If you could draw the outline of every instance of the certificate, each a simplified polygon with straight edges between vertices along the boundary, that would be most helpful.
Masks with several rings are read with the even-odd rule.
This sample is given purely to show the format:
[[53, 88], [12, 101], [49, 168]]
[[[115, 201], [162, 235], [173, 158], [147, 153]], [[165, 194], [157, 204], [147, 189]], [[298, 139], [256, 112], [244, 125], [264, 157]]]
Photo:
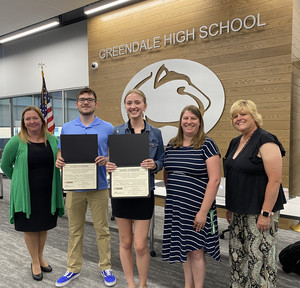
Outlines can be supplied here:
[[64, 134], [60, 136], [62, 157], [63, 157], [66, 164], [62, 169], [62, 186], [63, 190], [97, 190], [97, 166], [95, 163], [95, 159], [98, 154], [98, 139], [97, 134]]
[[148, 132], [143, 134], [130, 134], [110, 135], [108, 139], [110, 161], [115, 163], [118, 167], [111, 173], [110, 182], [110, 192], [112, 198], [122, 198], [145, 197], [150, 197], [149, 181], [150, 171], [140, 166], [141, 162], [149, 157], [149, 147]]
[[149, 170], [139, 166], [134, 167], [119, 167], [111, 173], [111, 187], [110, 185], [111, 193], [111, 198], [119, 198], [142, 197], [149, 197]]
[[94, 163], [66, 163], [62, 170], [62, 186], [63, 190], [97, 190], [97, 165]]

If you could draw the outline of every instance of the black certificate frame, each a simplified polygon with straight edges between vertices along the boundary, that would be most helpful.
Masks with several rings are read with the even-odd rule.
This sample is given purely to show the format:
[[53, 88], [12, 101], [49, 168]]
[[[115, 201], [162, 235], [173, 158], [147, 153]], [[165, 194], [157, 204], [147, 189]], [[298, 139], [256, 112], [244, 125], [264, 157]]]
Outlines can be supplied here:
[[110, 197], [115, 199], [118, 198], [150, 198], [150, 171], [140, 166], [140, 163], [144, 160], [149, 158], [149, 136], [147, 132], [142, 134], [121, 134], [111, 135], [108, 137], [109, 155], [110, 162], [114, 162], [117, 166], [116, 170], [110, 173]]
[[62, 189], [65, 191], [71, 191], [82, 190], [86, 191], [93, 190], [97, 190], [98, 186], [98, 173], [97, 164], [95, 164], [95, 159], [98, 155], [98, 134], [63, 134], [60, 136], [61, 144], [61, 154], [66, 164], [62, 169]]

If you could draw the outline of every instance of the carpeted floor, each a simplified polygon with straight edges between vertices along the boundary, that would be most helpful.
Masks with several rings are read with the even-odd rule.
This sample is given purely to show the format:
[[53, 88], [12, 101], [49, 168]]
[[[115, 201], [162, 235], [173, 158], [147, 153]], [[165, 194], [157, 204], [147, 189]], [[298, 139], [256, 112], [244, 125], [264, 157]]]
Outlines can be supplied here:
[[[9, 223], [8, 215], [9, 211], [9, 193], [10, 181], [4, 178], [4, 199], [0, 199], [0, 288], [32, 288], [37, 287], [42, 288], [55, 287], [55, 281], [66, 271], [66, 258], [68, 234], [68, 225], [66, 216], [58, 220], [58, 226], [49, 232], [45, 250], [45, 257], [54, 269], [52, 273], [44, 273], [44, 280], [38, 283], [31, 278], [30, 263], [30, 259], [23, 238], [23, 234], [14, 230], [14, 226]], [[156, 257], [151, 257], [148, 286], [150, 288], [184, 288], [184, 283], [182, 267], [179, 263], [171, 265], [161, 261], [162, 226], [163, 224], [163, 208], [156, 205], [155, 212], [155, 235], [154, 249], [156, 253]], [[97, 267], [98, 257], [94, 230], [92, 224], [90, 213], [88, 212], [85, 230], [83, 263], [83, 267], [80, 277], [69, 283], [66, 287], [78, 288], [86, 287], [90, 288], [94, 287], [100, 288], [105, 286]], [[211, 257], [207, 256], [207, 271], [205, 283], [205, 288], [222, 288], [229, 287], [228, 282], [229, 278], [228, 269], [228, 234], [224, 239], [220, 239], [222, 262], [215, 262]], [[115, 287], [127, 288], [119, 259], [118, 246], [118, 233], [115, 221], [110, 220], [112, 259], [113, 270], [117, 278], [117, 283]], [[279, 261], [278, 264], [278, 288], [300, 288], [300, 276], [296, 274], [287, 274], [282, 271]], [[300, 240], [300, 233], [289, 230], [280, 230], [279, 235], [278, 252], [289, 244]], [[227, 226], [225, 219], [219, 219], [220, 230], [224, 230]]]

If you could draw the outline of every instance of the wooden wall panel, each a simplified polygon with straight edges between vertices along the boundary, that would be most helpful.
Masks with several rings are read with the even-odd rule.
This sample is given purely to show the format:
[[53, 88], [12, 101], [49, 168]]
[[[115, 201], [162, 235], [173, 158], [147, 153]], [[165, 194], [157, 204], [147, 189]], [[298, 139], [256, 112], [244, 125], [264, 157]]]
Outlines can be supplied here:
[[[220, 79], [224, 88], [226, 100], [222, 117], [209, 134], [217, 143], [223, 156], [230, 140], [238, 134], [231, 126], [229, 115], [229, 109], [233, 102], [239, 99], [251, 99], [256, 103], [264, 121], [263, 128], [277, 135], [288, 152], [283, 162], [283, 183], [285, 187], [291, 186], [294, 180], [289, 179], [291, 159], [290, 147], [291, 131], [291, 118], [296, 116], [300, 118], [300, 111], [291, 111], [292, 102], [295, 97], [294, 93], [292, 99], [292, 74], [296, 76], [296, 68], [292, 64], [292, 50], [299, 51], [299, 37], [295, 37], [292, 32], [296, 29], [295, 25], [300, 20], [294, 10], [300, 11], [297, 0], [237, 0], [233, 1], [223, 0], [148, 0], [108, 13], [90, 18], [88, 24], [89, 63], [95, 61], [99, 63], [99, 70], [90, 70], [90, 85], [98, 94], [100, 104], [96, 114], [115, 125], [123, 122], [120, 109], [120, 103], [123, 91], [130, 80], [136, 73], [145, 67], [160, 60], [176, 58], [193, 60], [206, 66], [214, 72]], [[233, 32], [203, 39], [197, 38], [195, 40], [132, 54], [101, 60], [98, 55], [100, 49], [116, 46], [179, 31], [231, 20], [237, 17], [242, 19], [248, 15], [256, 15], [260, 12], [261, 22], [268, 25], [249, 30], [243, 29], [238, 32]], [[294, 163], [294, 171], [300, 168]], [[294, 87], [297, 80], [293, 79]], [[292, 41], [297, 48], [292, 46]]]
[[299, 27], [300, 23], [300, 5], [299, 1], [295, 0], [293, 2], [293, 23], [292, 54], [292, 89], [291, 118], [291, 142], [290, 146], [292, 157], [291, 156], [290, 171], [290, 181], [289, 185], [290, 189], [290, 194], [300, 196], [300, 184], [299, 180], [300, 170], [300, 144], [299, 146], [300, 138], [300, 31]]

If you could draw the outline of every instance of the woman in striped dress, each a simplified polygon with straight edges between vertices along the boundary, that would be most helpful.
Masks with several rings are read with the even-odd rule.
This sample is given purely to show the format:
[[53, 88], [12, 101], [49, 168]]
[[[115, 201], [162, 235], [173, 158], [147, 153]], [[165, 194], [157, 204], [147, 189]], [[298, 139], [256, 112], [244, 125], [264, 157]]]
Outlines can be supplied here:
[[162, 253], [162, 260], [172, 263], [179, 262], [183, 263], [183, 267], [185, 280], [185, 288], [198, 288], [203, 287], [205, 278], [206, 268], [205, 253], [210, 255], [219, 262], [220, 258], [217, 217], [215, 199], [220, 181], [220, 154], [218, 148], [212, 139], [208, 138], [205, 134], [203, 120], [200, 110], [195, 105], [189, 105], [184, 108], [180, 116], [180, 122], [177, 136], [170, 140], [165, 152], [164, 173], [164, 179], [167, 189], [167, 194], [165, 206], [165, 212], [164, 229]]

